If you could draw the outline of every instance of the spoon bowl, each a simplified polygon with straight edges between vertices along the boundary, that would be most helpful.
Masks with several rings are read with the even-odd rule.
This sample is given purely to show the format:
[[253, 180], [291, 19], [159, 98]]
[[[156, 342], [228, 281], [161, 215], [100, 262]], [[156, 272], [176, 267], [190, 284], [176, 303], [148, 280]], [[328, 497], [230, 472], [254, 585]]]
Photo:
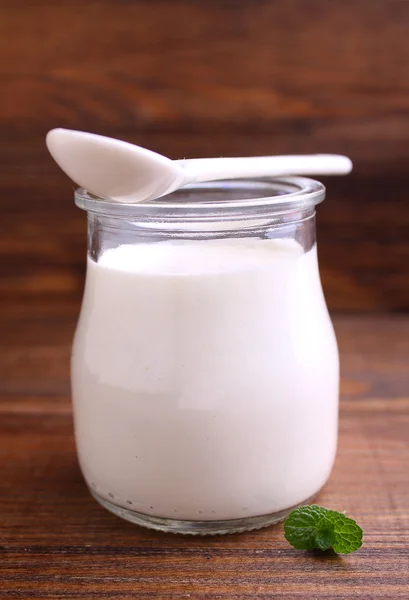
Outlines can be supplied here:
[[150, 150], [119, 140], [94, 134], [64, 129], [53, 129], [47, 134], [46, 143], [49, 151], [59, 166], [76, 184], [101, 197], [132, 203], [158, 197], [170, 192], [182, 185], [185, 177], [183, 169], [174, 161]]

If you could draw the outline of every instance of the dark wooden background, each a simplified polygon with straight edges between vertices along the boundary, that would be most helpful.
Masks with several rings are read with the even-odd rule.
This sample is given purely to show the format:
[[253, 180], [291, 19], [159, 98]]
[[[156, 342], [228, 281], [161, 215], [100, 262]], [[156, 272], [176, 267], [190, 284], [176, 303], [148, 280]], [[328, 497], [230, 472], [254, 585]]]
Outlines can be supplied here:
[[47, 154], [43, 143], [47, 129], [57, 126], [85, 129], [134, 141], [175, 158], [184, 157], [299, 152], [336, 152], [349, 154], [356, 164], [354, 174], [346, 179], [328, 180], [328, 201], [319, 209], [319, 239], [323, 279], [330, 308], [337, 310], [388, 311], [409, 310], [409, 2], [400, 0], [121, 0], [0, 0], [0, 197], [1, 219], [0, 259], [4, 269], [0, 290], [1, 303], [79, 305], [83, 283], [85, 240], [85, 215], [73, 207], [72, 186]]

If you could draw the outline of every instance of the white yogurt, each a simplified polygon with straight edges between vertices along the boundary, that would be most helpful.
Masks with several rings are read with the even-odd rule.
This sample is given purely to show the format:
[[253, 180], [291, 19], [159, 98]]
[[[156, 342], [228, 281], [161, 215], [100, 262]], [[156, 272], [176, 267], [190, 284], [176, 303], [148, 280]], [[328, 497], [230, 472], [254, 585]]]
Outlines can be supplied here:
[[84, 301], [73, 350], [72, 375], [76, 438], [81, 466], [87, 482], [102, 497], [128, 509], [160, 517], [193, 520], [221, 520], [248, 517], [281, 511], [309, 499], [325, 484], [331, 470], [336, 450], [339, 373], [337, 346], [321, 288], [315, 247], [306, 254], [294, 240], [231, 239], [216, 241], [183, 241], [121, 246], [104, 252], [97, 263], [89, 259]]

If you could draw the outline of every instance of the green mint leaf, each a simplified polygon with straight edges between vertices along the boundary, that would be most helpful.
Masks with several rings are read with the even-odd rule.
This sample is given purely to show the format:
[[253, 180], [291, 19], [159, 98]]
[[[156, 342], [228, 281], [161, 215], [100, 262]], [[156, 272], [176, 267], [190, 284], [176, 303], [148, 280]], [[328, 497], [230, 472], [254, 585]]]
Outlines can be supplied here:
[[343, 514], [336, 511], [328, 510], [327, 519], [333, 524], [335, 535], [335, 541], [332, 547], [336, 553], [348, 554], [357, 550], [362, 546], [362, 542], [363, 532], [361, 528], [353, 519], [349, 518]]
[[332, 547], [336, 553], [347, 554], [356, 551], [362, 544], [362, 529], [357, 525], [355, 521], [336, 511], [333, 511], [317, 505], [307, 505], [294, 510], [289, 515], [284, 523], [285, 538], [294, 548], [309, 550], [315, 549], [326, 550]]
[[325, 517], [318, 522], [316, 529], [315, 536], [316, 547], [324, 551], [329, 549], [334, 546], [335, 540], [335, 533], [333, 524]]
[[[316, 537], [320, 538], [320, 533], [323, 529], [330, 531], [325, 525], [326, 509], [316, 505], [303, 506], [291, 512], [284, 523], [285, 537], [294, 548], [299, 549], [311, 550], [316, 548], [320, 548], [321, 540]], [[334, 535], [328, 535], [328, 539], [324, 545], [330, 548], [335, 540]]]

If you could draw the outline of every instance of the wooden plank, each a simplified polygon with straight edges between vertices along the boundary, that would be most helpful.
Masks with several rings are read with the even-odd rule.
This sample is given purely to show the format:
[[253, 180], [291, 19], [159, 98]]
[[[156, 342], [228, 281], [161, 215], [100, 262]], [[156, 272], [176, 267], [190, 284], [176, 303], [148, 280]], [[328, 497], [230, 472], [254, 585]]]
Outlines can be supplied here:
[[265, 126], [273, 119], [313, 117], [364, 118], [407, 113], [408, 76], [405, 62], [409, 43], [406, 33], [409, 20], [409, 4], [391, 0], [330, 3], [319, 0], [294, 0], [275, 2], [202, 3], [183, 0], [156, 2], [146, 1], [115, 3], [15, 3], [3, 6], [0, 24], [0, 36], [7, 50], [0, 59], [0, 70], [3, 93], [0, 99], [0, 125], [10, 126], [10, 121], [37, 128], [54, 123], [75, 126], [123, 128], [130, 129], [168, 125], [178, 128], [208, 122]]
[[[116, 137], [146, 147], [175, 159], [208, 156], [235, 156], [304, 153], [320, 153], [331, 152], [348, 154], [354, 162], [355, 172], [377, 179], [385, 176], [393, 185], [393, 177], [406, 175], [406, 165], [409, 158], [409, 120], [403, 115], [392, 115], [382, 118], [342, 119], [308, 118], [273, 119], [266, 123], [245, 122], [234, 126], [228, 123], [200, 122], [162, 125], [159, 132], [153, 128], [131, 125], [127, 130], [125, 122], [120, 129], [113, 129], [106, 124], [88, 122], [81, 127], [101, 134]], [[21, 126], [20, 122], [10, 121], [10, 126], [0, 126], [0, 138], [7, 142], [0, 147], [0, 161], [1, 185], [6, 187], [9, 175], [16, 173], [29, 181], [30, 176], [37, 174], [51, 175], [57, 173], [57, 168], [46, 150], [45, 137], [47, 130], [57, 125], [65, 125], [61, 120], [48, 118], [49, 122], [38, 130], [15, 129], [14, 125]], [[46, 179], [42, 184], [46, 190], [48, 183]], [[81, 128], [80, 122], [76, 122], [74, 126]]]

